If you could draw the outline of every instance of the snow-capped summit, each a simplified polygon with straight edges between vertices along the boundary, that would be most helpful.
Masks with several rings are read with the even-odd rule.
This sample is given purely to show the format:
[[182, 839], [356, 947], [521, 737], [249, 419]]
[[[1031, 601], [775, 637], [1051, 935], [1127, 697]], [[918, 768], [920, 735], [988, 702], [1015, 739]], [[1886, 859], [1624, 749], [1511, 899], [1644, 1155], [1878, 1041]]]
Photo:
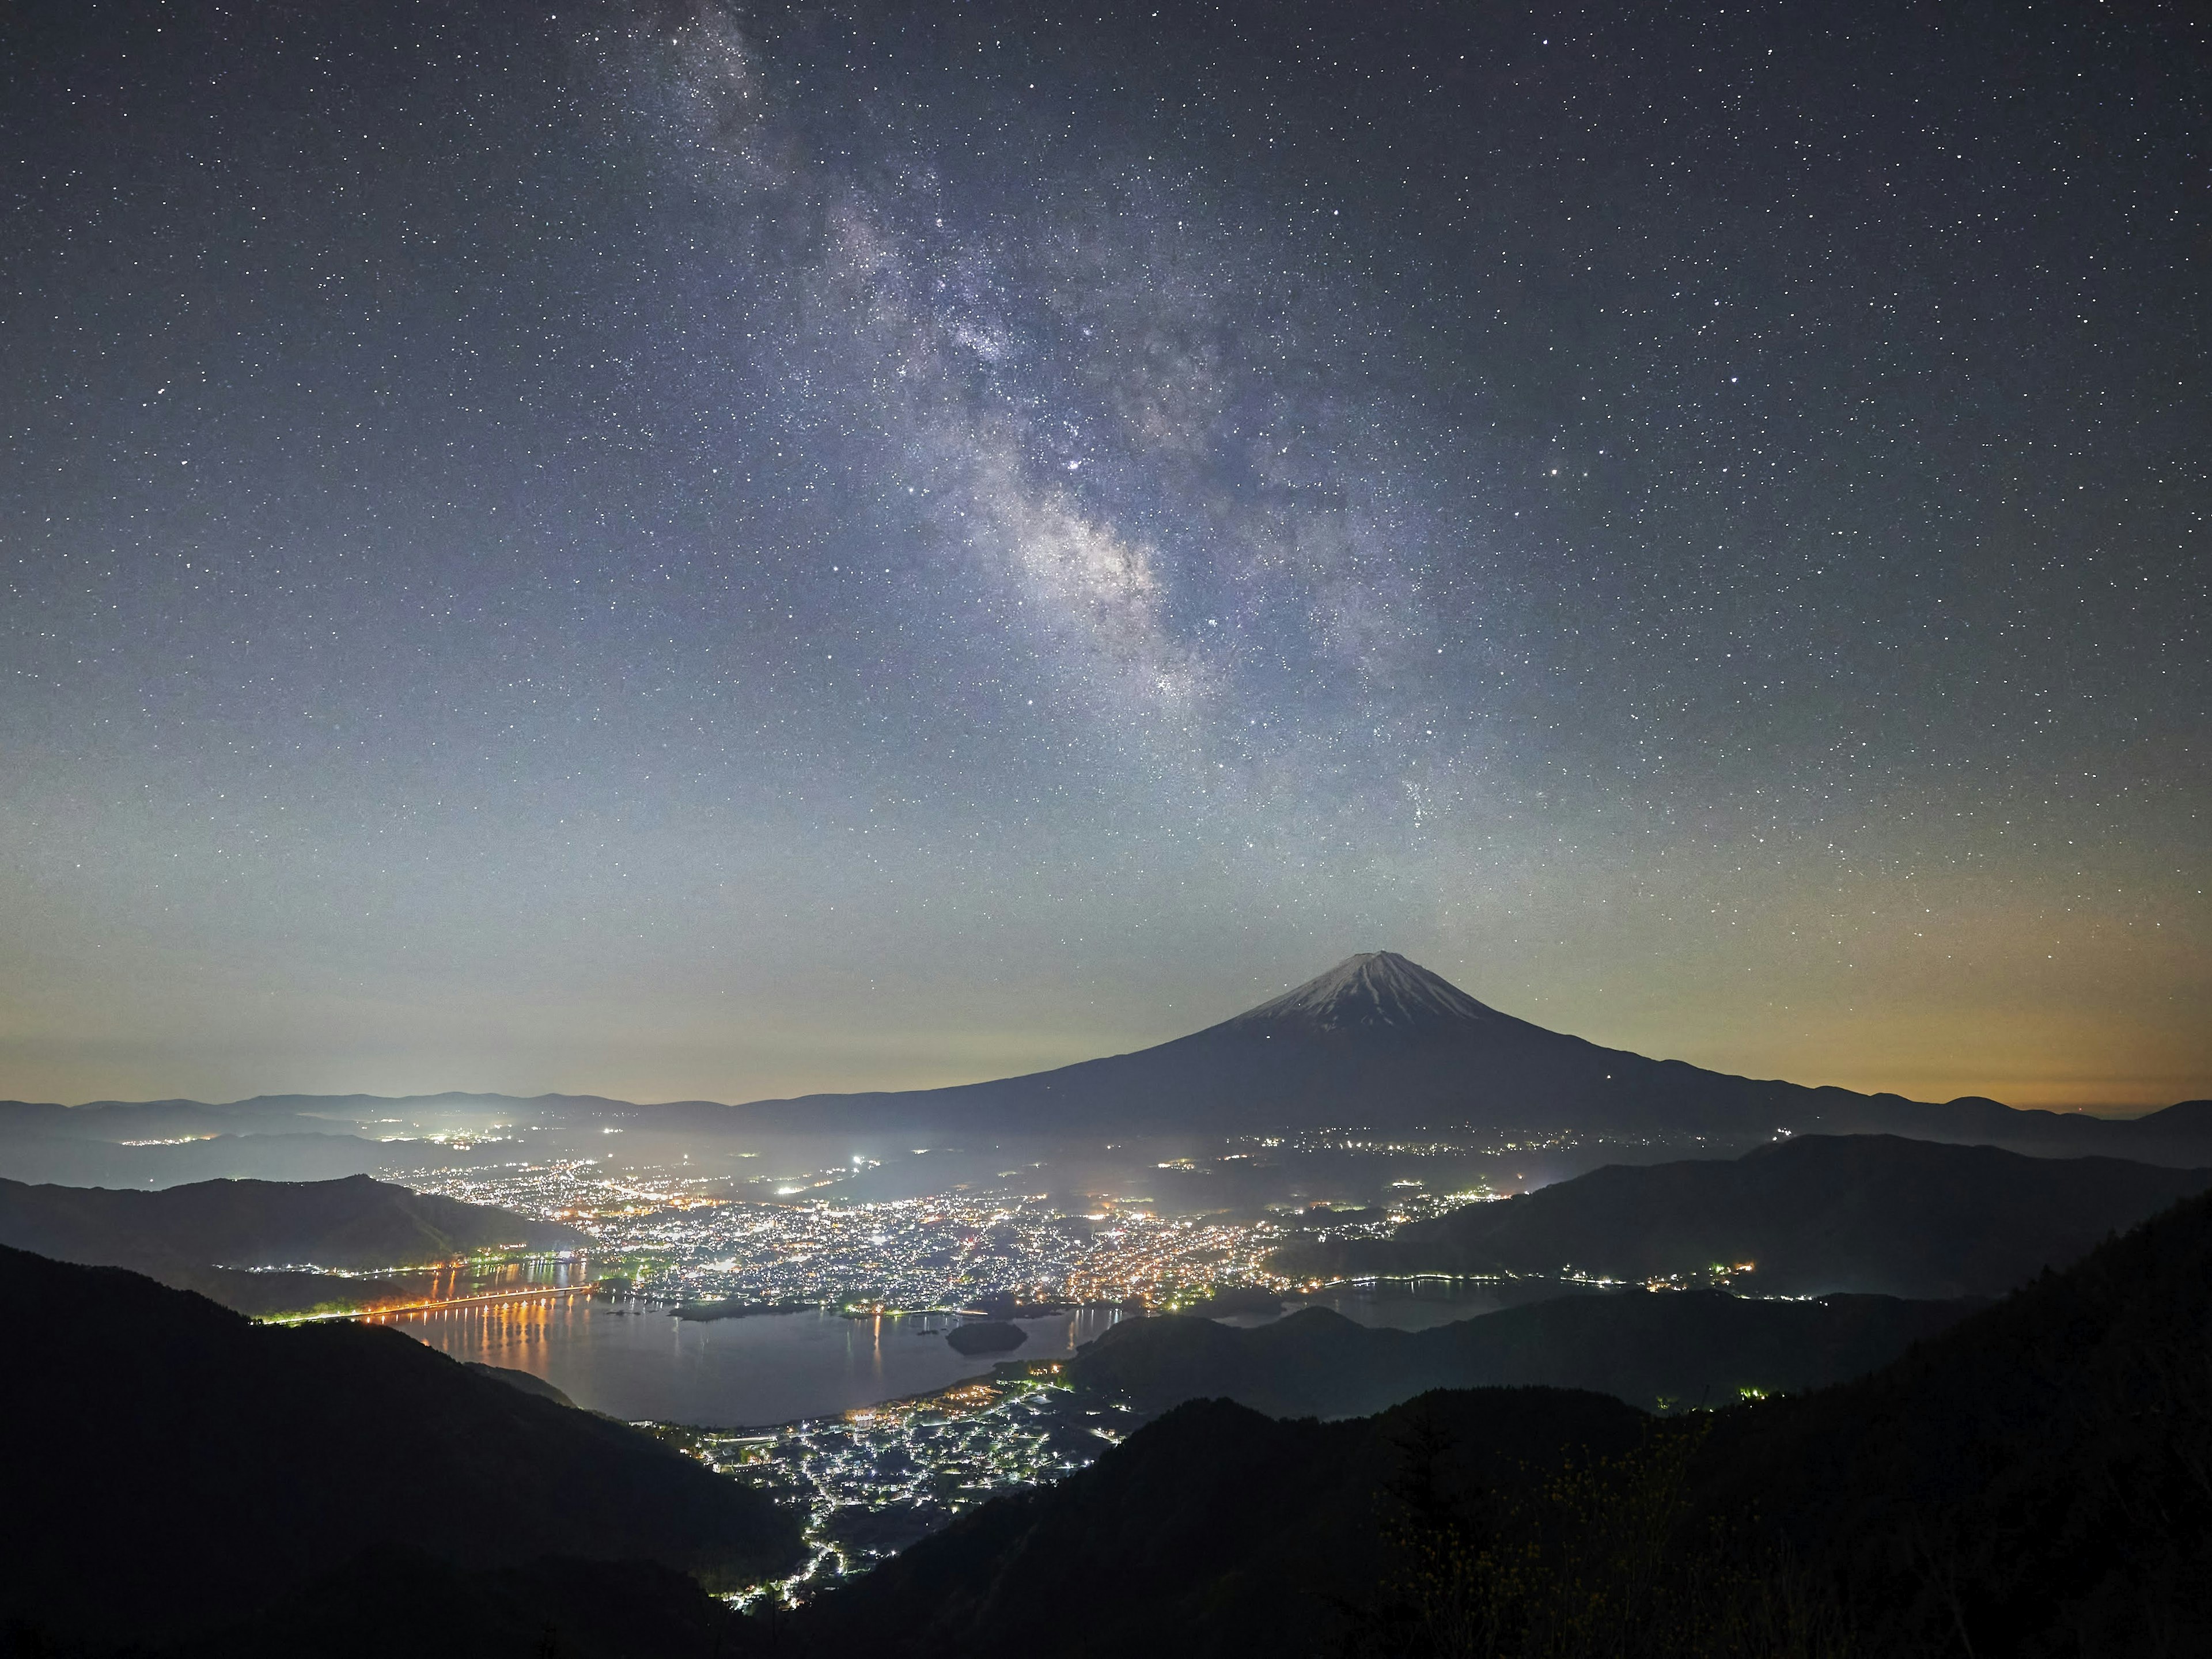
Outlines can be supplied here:
[[1389, 1028], [1407, 1031], [1478, 1023], [1503, 1023], [1508, 1019], [1437, 975], [1399, 954], [1389, 951], [1358, 953], [1325, 973], [1225, 1023], [1228, 1029], [1286, 1025], [1310, 1031], [1340, 1031]]
[[1441, 976], [1393, 951], [1356, 954], [1316, 978], [1233, 1018], [1150, 1048], [1019, 1076], [930, 1090], [754, 1103], [880, 1128], [1117, 1135], [1170, 1128], [1178, 1133], [1251, 1134], [1327, 1126], [1385, 1130], [1551, 1130], [1670, 1137], [1770, 1140], [1778, 1131], [1897, 1133], [2002, 1143], [2017, 1113], [1988, 1100], [1936, 1106], [1709, 1072], [1678, 1060], [1660, 1061], [1549, 1030], [1480, 1003]]

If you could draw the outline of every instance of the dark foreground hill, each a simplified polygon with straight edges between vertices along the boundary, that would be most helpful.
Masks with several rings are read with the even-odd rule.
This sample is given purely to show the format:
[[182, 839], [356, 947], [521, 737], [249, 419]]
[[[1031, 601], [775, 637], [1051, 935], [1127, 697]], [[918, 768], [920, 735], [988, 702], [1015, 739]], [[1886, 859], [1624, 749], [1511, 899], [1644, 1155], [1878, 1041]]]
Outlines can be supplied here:
[[329, 1292], [312, 1273], [247, 1271], [292, 1266], [357, 1271], [442, 1263], [493, 1248], [573, 1249], [591, 1242], [574, 1229], [358, 1176], [323, 1182], [211, 1181], [149, 1192], [0, 1182], [0, 1244], [64, 1261], [126, 1267], [177, 1288], [192, 1289], [243, 1311], [265, 1313], [311, 1306]]
[[1812, 1301], [1748, 1300], [1716, 1291], [1561, 1297], [1418, 1332], [1367, 1328], [1323, 1308], [1307, 1309], [1274, 1323], [1243, 1330], [1200, 1318], [1168, 1316], [1123, 1322], [1081, 1349], [1070, 1367], [1075, 1381], [1158, 1413], [1187, 1400], [1222, 1396], [1275, 1416], [1346, 1417], [1374, 1413], [1434, 1389], [1538, 1384], [1603, 1393], [1656, 1411], [1731, 1404], [1747, 1395], [1796, 1392], [1870, 1372], [1974, 1310], [1977, 1302], [1914, 1302], [1875, 1296], [1840, 1296]]
[[1752, 1504], [1782, 1526], [1796, 1551], [1830, 1571], [1879, 1652], [1942, 1650], [2021, 1656], [2212, 1653], [2212, 1196], [2192, 1199], [2064, 1272], [2048, 1274], [1887, 1369], [1850, 1385], [1721, 1418], [1698, 1473], [1705, 1507], [1721, 1512]]
[[1934, 1338], [1868, 1379], [1674, 1423], [1607, 1416], [1590, 1396], [1540, 1390], [1438, 1392], [1375, 1418], [1334, 1424], [1272, 1421], [1219, 1401], [1182, 1406], [1058, 1486], [990, 1504], [801, 1616], [802, 1651], [819, 1656], [1101, 1655], [1147, 1645], [1192, 1655], [1639, 1655], [1652, 1659], [1972, 1654], [2110, 1659], [2212, 1651], [2212, 1203], [2200, 1196]]
[[1567, 1269], [1637, 1282], [1674, 1274], [1696, 1283], [1717, 1266], [1753, 1265], [1733, 1282], [1757, 1294], [1814, 1295], [1846, 1291], [1934, 1298], [2001, 1295], [2046, 1267], [2073, 1262], [2101, 1240], [2212, 1184], [2212, 1169], [2175, 1170], [2110, 1158], [2040, 1159], [1985, 1146], [1960, 1146], [1887, 1136], [1808, 1136], [1759, 1148], [1735, 1160], [1695, 1160], [1648, 1166], [1611, 1166], [1501, 1202], [1473, 1206], [1401, 1230], [1391, 1239], [1297, 1249], [1284, 1259], [1291, 1270], [1343, 1273], [1422, 1272], [1556, 1273]]
[[[648, 1561], [714, 1583], [739, 1582], [797, 1559], [798, 1524], [764, 1498], [628, 1427], [479, 1375], [387, 1328], [340, 1322], [259, 1327], [204, 1299], [119, 1269], [82, 1267], [0, 1249], [15, 1343], [0, 1373], [0, 1419], [9, 1429], [0, 1524], [0, 1631], [15, 1620], [43, 1630], [51, 1642], [183, 1638], [349, 1594], [319, 1583], [332, 1573], [374, 1576], [374, 1566], [349, 1566], [368, 1552], [406, 1551], [450, 1564], [440, 1577], [507, 1570], [521, 1586], [545, 1555], [607, 1563]], [[517, 1634], [518, 1652], [536, 1651], [544, 1618]], [[410, 1592], [403, 1577], [382, 1593], [401, 1607]]]
[[[515, 1565], [468, 1567], [417, 1549], [377, 1549], [345, 1563], [242, 1622], [165, 1649], [161, 1659], [734, 1659], [757, 1650], [739, 1618], [691, 1577], [657, 1563], [547, 1556]], [[0, 1634], [0, 1654], [15, 1658]], [[35, 1659], [61, 1659], [48, 1650]], [[136, 1652], [116, 1659], [149, 1659]]]

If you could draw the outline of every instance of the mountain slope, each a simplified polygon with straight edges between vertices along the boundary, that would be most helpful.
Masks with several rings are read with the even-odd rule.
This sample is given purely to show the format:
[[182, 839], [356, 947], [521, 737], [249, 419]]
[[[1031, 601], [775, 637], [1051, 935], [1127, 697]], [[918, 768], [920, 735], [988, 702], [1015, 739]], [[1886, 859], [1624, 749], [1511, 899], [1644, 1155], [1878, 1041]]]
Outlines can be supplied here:
[[1751, 1504], [1784, 1528], [1796, 1549], [1834, 1573], [1876, 1652], [1948, 1650], [2021, 1656], [2212, 1652], [2212, 1194], [2191, 1199], [2062, 1273], [2047, 1274], [1884, 1370], [1838, 1389], [1723, 1418], [1699, 1472], [1705, 1507], [1723, 1512]]
[[[1150, 1048], [1020, 1077], [939, 1089], [753, 1103], [746, 1112], [818, 1123], [1063, 1133], [1156, 1127], [1230, 1133], [1292, 1126], [1357, 1125], [1389, 1129], [1460, 1124], [1528, 1129], [1765, 1139], [1776, 1132], [1893, 1133], [1923, 1139], [2003, 1145], [2044, 1154], [2114, 1153], [2167, 1162], [2212, 1162], [2212, 1115], [2177, 1108], [2135, 1123], [2009, 1108], [1979, 1097], [1939, 1104], [1730, 1075], [1601, 1047], [1492, 1009], [1434, 973], [1392, 951], [1358, 954], [1279, 997], [1209, 1028]], [[668, 1109], [672, 1121], [706, 1124], [714, 1115], [690, 1105]]]
[[608, 1562], [553, 1556], [512, 1565], [469, 1567], [417, 1550], [379, 1549], [353, 1559], [245, 1621], [227, 1625], [169, 1650], [164, 1659], [708, 1659], [750, 1652], [740, 1619], [690, 1577], [648, 1560]]
[[815, 1097], [787, 1104], [867, 1120], [902, 1112], [904, 1121], [1052, 1130], [1073, 1127], [1155, 1125], [1230, 1131], [1292, 1124], [1356, 1123], [1389, 1126], [1450, 1122], [1611, 1127], [1660, 1122], [1733, 1133], [1749, 1122], [1769, 1127], [1777, 1103], [1807, 1091], [1651, 1061], [1550, 1031], [1485, 1006], [1442, 978], [1392, 952], [1358, 955], [1279, 998], [1225, 1022], [1154, 1048], [1019, 1078], [896, 1095]]
[[2212, 1184], [2212, 1170], [2177, 1170], [2109, 1158], [2040, 1159], [2000, 1150], [1881, 1136], [1803, 1136], [1734, 1158], [1608, 1167], [1503, 1201], [1472, 1206], [1433, 1221], [1407, 1226], [1389, 1241], [1357, 1242], [1291, 1252], [1285, 1263], [1296, 1271], [1583, 1273], [1634, 1281], [1676, 1273], [1694, 1279], [1716, 1264], [1756, 1264], [1735, 1283], [1753, 1293], [1796, 1295], [1856, 1291], [1922, 1297], [2000, 1295], [2044, 1268], [2075, 1261], [2103, 1239]]
[[1772, 1394], [1800, 1390], [1869, 1372], [1972, 1311], [1977, 1304], [1849, 1295], [1808, 1302], [1750, 1300], [1712, 1291], [1641, 1293], [1562, 1297], [1418, 1332], [1367, 1328], [1318, 1307], [1250, 1330], [1201, 1319], [1169, 1316], [1121, 1322], [1079, 1350], [1069, 1369], [1078, 1384], [1127, 1398], [1143, 1411], [1160, 1412], [1191, 1398], [1225, 1397], [1272, 1415], [1342, 1417], [1374, 1413], [1437, 1388], [1540, 1385], [1609, 1394], [1642, 1407], [1732, 1404], [1748, 1389]]
[[242, 1619], [367, 1549], [406, 1547], [477, 1567], [507, 1566], [551, 1553], [607, 1560], [647, 1559], [723, 1580], [796, 1559], [797, 1524], [763, 1498], [628, 1427], [477, 1374], [391, 1329], [343, 1323], [258, 1327], [203, 1299], [117, 1268], [78, 1267], [0, 1248], [0, 1273], [15, 1329], [31, 1334], [0, 1370], [0, 1419], [13, 1426], [0, 1520], [0, 1627], [13, 1619], [95, 1641], [172, 1634]]

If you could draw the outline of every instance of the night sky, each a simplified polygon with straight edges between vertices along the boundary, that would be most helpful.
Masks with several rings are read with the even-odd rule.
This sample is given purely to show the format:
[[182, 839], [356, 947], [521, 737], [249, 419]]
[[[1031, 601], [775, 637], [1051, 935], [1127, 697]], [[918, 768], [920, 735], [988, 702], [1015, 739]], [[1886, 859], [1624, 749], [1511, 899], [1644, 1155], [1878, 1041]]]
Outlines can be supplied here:
[[1230, 1014], [1359, 950], [1398, 949], [1503, 1009], [1601, 1041], [1756, 1075], [2034, 1104], [2151, 1105], [2212, 1091], [2207, 507], [2212, 507], [2212, 21], [2193, 6], [1978, 4], [1005, 6], [18, 3], [0, 25], [0, 1094], [43, 1099], [460, 1088], [723, 1098], [988, 1077], [1159, 1041]]

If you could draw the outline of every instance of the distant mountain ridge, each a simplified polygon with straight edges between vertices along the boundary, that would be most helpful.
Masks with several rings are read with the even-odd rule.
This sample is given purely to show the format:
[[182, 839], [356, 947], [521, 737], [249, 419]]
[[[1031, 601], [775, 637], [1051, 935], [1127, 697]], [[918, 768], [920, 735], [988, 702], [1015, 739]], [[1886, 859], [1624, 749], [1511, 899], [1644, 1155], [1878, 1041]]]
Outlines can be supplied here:
[[[0, 1102], [0, 1147], [33, 1146], [51, 1159], [82, 1139], [280, 1132], [300, 1138], [301, 1158], [313, 1157], [313, 1144], [406, 1107], [523, 1115], [538, 1122], [632, 1124], [676, 1130], [871, 1130], [1057, 1134], [1167, 1130], [1225, 1133], [1334, 1125], [1395, 1131], [1454, 1127], [1747, 1141], [1789, 1133], [1891, 1133], [1925, 1139], [1993, 1144], [2042, 1155], [2108, 1154], [2159, 1163], [2212, 1164], [2212, 1101], [2191, 1101], [2130, 1121], [2016, 1109], [1977, 1096], [1940, 1103], [1727, 1074], [1596, 1045], [1494, 1010], [1429, 969], [1388, 951], [1363, 953], [1248, 1012], [1159, 1046], [1025, 1075], [925, 1090], [803, 1096], [732, 1105], [702, 1100], [641, 1105], [586, 1096], [267, 1097], [219, 1107], [191, 1102], [98, 1103], [76, 1108]], [[397, 1165], [412, 1155], [410, 1142], [380, 1138], [379, 1162]]]
[[1751, 1264], [1734, 1282], [1752, 1293], [1797, 1296], [1851, 1292], [1935, 1298], [2001, 1296], [2043, 1269], [2075, 1261], [2109, 1235], [2135, 1226], [2179, 1200], [2212, 1188], [2212, 1168], [2177, 1169], [2110, 1158], [2030, 1158], [1995, 1147], [1949, 1145], [1892, 1136], [1808, 1136], [1758, 1148], [1741, 1157], [1607, 1167], [1504, 1200], [1477, 1204], [1401, 1229], [1390, 1238], [1291, 1247], [1277, 1261], [1287, 1271], [1337, 1275], [1417, 1273], [1582, 1273], [1632, 1282], [1677, 1274], [1694, 1284], [1712, 1267]]
[[[126, 1267], [174, 1288], [192, 1290], [244, 1312], [303, 1311], [335, 1291], [314, 1273], [256, 1271], [289, 1267], [366, 1272], [445, 1263], [487, 1249], [519, 1246], [543, 1249], [583, 1249], [591, 1240], [571, 1227], [357, 1176], [309, 1183], [224, 1179], [149, 1191], [27, 1184], [0, 1178], [0, 1244], [82, 1265]], [[333, 1282], [370, 1295], [362, 1280]]]
[[575, 1229], [357, 1176], [317, 1183], [223, 1179], [149, 1192], [31, 1185], [0, 1178], [0, 1244], [94, 1265], [129, 1265], [166, 1259], [245, 1268], [301, 1265], [349, 1270], [435, 1264], [492, 1247], [580, 1248], [590, 1241]]
[[1364, 1327], [1319, 1306], [1247, 1330], [1196, 1317], [1174, 1316], [1123, 1321], [1080, 1348], [1067, 1369], [1073, 1382], [1158, 1413], [1192, 1399], [1225, 1398], [1277, 1417], [1351, 1418], [1383, 1411], [1433, 1389], [1541, 1386], [1606, 1393], [1645, 1410], [1735, 1404], [1748, 1389], [1773, 1395], [1836, 1382], [1871, 1371], [1983, 1306], [1979, 1300], [1912, 1301], [1878, 1296], [1840, 1296], [1815, 1300], [1750, 1299], [1711, 1291], [1563, 1297], [1414, 1332]]

